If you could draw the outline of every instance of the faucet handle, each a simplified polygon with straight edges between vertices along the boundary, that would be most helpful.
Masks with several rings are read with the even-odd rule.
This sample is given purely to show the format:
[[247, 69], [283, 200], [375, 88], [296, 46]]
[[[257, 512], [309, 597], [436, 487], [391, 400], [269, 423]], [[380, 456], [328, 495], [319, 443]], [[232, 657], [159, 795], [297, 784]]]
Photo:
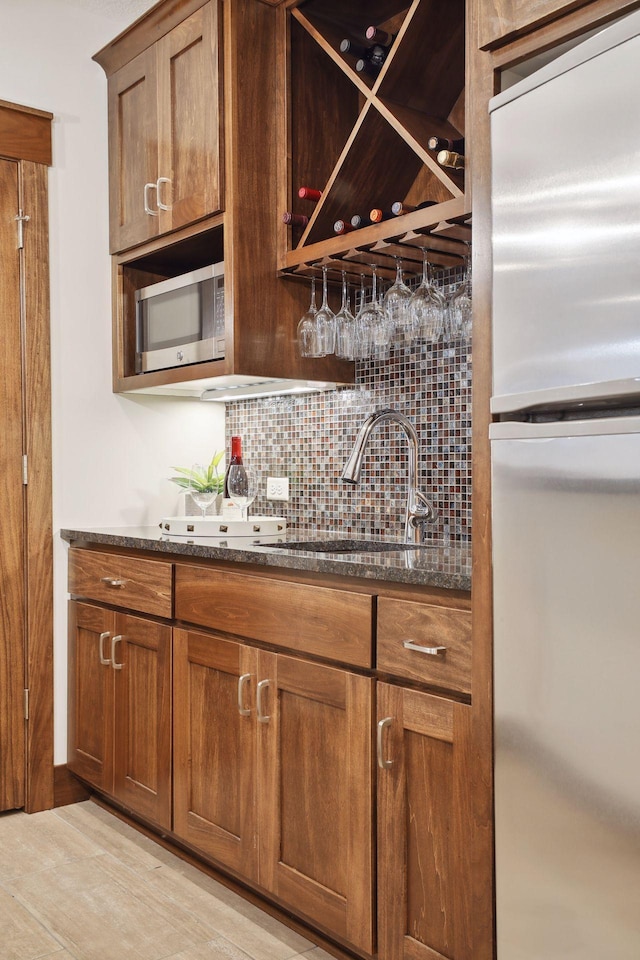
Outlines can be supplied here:
[[414, 529], [421, 528], [421, 539], [424, 539], [426, 534], [425, 524], [435, 522], [438, 518], [438, 513], [431, 501], [419, 490], [416, 487], [411, 493], [409, 516], [409, 523]]

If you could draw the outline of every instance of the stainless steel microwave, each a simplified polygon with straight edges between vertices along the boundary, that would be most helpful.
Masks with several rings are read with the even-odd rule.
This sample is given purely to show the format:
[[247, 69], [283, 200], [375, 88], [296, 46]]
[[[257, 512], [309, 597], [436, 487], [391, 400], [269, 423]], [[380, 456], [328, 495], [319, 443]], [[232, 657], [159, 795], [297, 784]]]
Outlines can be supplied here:
[[168, 279], [137, 290], [135, 295], [136, 307], [136, 372], [141, 373], [225, 358], [224, 262], [219, 262], [178, 277]]

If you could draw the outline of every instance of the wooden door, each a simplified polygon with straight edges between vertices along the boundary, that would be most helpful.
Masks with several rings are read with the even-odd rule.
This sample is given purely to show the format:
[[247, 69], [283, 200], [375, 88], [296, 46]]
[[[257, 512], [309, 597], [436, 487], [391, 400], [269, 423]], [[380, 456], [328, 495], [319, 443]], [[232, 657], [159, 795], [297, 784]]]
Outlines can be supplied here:
[[20, 266], [15, 217], [19, 210], [18, 165], [14, 161], [0, 160], [0, 318], [2, 337], [0, 356], [0, 475], [2, 479], [1, 507], [3, 520], [3, 530], [0, 551], [0, 811], [22, 807], [25, 799], [25, 725], [24, 702], [25, 676], [24, 598], [24, 518], [22, 469], [23, 435], [21, 364]]
[[463, 732], [468, 724], [471, 707], [432, 695], [386, 684], [378, 684], [378, 722], [387, 720], [379, 732], [379, 762], [391, 764], [378, 770], [378, 920], [379, 956], [384, 960], [472, 960], [469, 932], [470, 907], [468, 897], [470, 871], [469, 803], [466, 786], [469, 780]]
[[260, 801], [260, 884], [297, 911], [367, 953], [373, 953], [373, 933], [372, 680], [340, 669], [261, 652], [259, 674], [262, 687], [258, 713], [258, 758]]
[[171, 627], [153, 621], [119, 613], [116, 617], [114, 647], [111, 665], [115, 687], [114, 700], [114, 796], [128, 806], [166, 829], [171, 829]]
[[222, 208], [222, 144], [220, 114], [219, 66], [221, 54], [219, 0], [211, 0], [157, 42], [158, 100], [158, 161], [160, 220], [160, 231], [164, 232], [188, 224]]
[[159, 230], [156, 181], [158, 177], [157, 106], [157, 86], [155, 48], [151, 47], [136, 57], [110, 77], [108, 85], [109, 129], [110, 247], [112, 253], [119, 252], [156, 235]]
[[247, 878], [257, 879], [256, 800], [256, 747], [255, 696], [257, 653], [250, 647], [208, 635], [176, 629], [174, 633], [174, 832], [213, 858]]
[[114, 694], [113, 672], [111, 664], [111, 644], [115, 627], [115, 615], [111, 612], [89, 604], [71, 601], [69, 605], [69, 643], [68, 658], [69, 670], [68, 715], [68, 768], [98, 789], [112, 793], [113, 785], [114, 744], [113, 738]]

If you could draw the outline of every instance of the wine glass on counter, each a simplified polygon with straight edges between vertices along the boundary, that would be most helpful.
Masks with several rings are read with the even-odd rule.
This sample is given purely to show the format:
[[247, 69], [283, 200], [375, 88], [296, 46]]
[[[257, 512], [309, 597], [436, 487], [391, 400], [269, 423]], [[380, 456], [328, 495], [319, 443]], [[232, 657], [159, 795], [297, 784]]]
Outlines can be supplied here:
[[431, 264], [428, 259], [426, 246], [423, 250], [423, 269], [422, 280], [411, 297], [409, 304], [410, 325], [413, 337], [417, 339], [423, 339], [429, 342], [435, 342], [442, 337], [444, 329], [446, 305], [445, 297], [436, 287], [434, 282]]
[[214, 482], [208, 482], [208, 467], [200, 463], [194, 463], [191, 468], [189, 479], [188, 491], [192, 499], [200, 508], [202, 512], [202, 519], [206, 519], [206, 512], [208, 507], [212, 504], [216, 497], [218, 492], [218, 485]]
[[242, 464], [232, 464], [229, 469], [227, 480], [227, 488], [229, 497], [234, 505], [242, 510], [242, 520], [246, 521], [248, 508], [257, 496], [257, 476], [254, 470], [246, 467]]

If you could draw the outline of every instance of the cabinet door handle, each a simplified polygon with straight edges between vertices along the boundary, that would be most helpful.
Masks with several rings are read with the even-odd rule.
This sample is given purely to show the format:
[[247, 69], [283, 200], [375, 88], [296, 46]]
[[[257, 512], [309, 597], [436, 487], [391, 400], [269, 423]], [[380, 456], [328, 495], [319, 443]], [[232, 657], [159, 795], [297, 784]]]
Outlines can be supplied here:
[[257, 683], [256, 700], [256, 708], [257, 718], [260, 723], [267, 723], [271, 719], [270, 715], [265, 715], [263, 711], [262, 694], [264, 689], [270, 686], [271, 681], [269, 679], [265, 679]]
[[446, 650], [445, 646], [428, 647], [420, 645], [410, 640], [406, 640], [402, 643], [404, 648], [432, 656], [444, 656]]
[[247, 673], [240, 676], [238, 680], [237, 702], [239, 714], [242, 716], [250, 716], [251, 712], [250, 707], [244, 707], [244, 687], [251, 678], [251, 674]]
[[156, 187], [157, 205], [160, 210], [167, 211], [171, 210], [171, 204], [166, 204], [161, 201], [161, 184], [171, 184], [171, 180], [166, 177], [159, 177], [156, 183]]
[[104, 658], [104, 641], [111, 636], [109, 631], [108, 631], [100, 634], [99, 641], [99, 657], [101, 665], [109, 665], [111, 662], [110, 658]]
[[145, 213], [151, 216], [158, 216], [158, 210], [152, 209], [150, 205], [149, 194], [151, 190], [156, 190], [157, 195], [157, 184], [155, 183], [149, 182], [144, 185], [144, 207]]
[[383, 733], [385, 728], [391, 725], [393, 721], [393, 717], [388, 717], [379, 721], [377, 725], [377, 758], [378, 766], [382, 769], [388, 769], [393, 765], [393, 761], [390, 759], [385, 759], [383, 755]]
[[123, 588], [127, 582], [121, 579], [108, 577], [103, 577], [100, 582], [105, 583], [114, 588]]
[[123, 637], [122, 635], [117, 635], [112, 637], [111, 644], [111, 665], [114, 670], [120, 670], [124, 667], [122, 662], [118, 663], [115, 658], [115, 647], [118, 642], [122, 641]]

